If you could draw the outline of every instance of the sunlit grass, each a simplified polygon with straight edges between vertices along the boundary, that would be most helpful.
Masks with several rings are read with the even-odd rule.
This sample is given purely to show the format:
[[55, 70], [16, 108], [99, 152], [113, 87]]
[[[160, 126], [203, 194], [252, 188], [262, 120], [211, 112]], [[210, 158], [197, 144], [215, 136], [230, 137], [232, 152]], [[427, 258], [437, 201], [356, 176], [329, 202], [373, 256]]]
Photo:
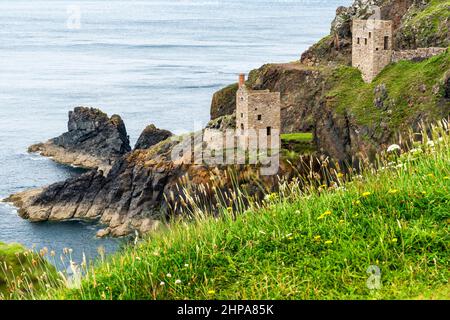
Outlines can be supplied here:
[[[69, 281], [62, 275], [45, 285], [47, 290], [15, 294], [11, 298], [78, 299], [444, 299], [448, 290], [449, 269], [450, 179], [450, 141], [447, 122], [429, 131], [432, 135], [423, 134], [422, 141], [394, 145], [380, 155], [377, 165], [365, 168], [362, 172], [345, 173], [335, 169], [326, 161], [321, 163], [326, 176], [317, 181], [313, 172], [310, 177], [299, 177], [290, 181], [280, 181], [279, 192], [267, 194], [263, 201], [254, 202], [235, 185], [228, 197], [235, 201], [232, 206], [220, 206], [212, 214], [200, 202], [203, 198], [194, 196], [186, 199], [189, 208], [185, 218], [174, 219], [158, 232], [127, 247], [119, 253], [98, 262], [96, 267], [82, 266], [74, 272], [85, 275], [81, 283]], [[379, 285], [374, 289], [369, 270], [380, 269]]]

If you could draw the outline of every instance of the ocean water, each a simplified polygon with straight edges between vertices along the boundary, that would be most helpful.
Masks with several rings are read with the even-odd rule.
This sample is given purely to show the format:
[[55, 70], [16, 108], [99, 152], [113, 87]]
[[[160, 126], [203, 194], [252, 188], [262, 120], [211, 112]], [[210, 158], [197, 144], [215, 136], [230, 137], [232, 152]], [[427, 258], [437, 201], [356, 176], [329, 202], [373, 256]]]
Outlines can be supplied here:
[[[151, 123], [177, 133], [189, 131], [208, 122], [211, 97], [216, 90], [235, 81], [238, 73], [245, 72], [269, 62], [286, 62], [297, 60], [305, 49], [329, 32], [329, 27], [338, 6], [351, 4], [351, 0], [243, 0], [117, 1], [31, 1], [12, 0], [0, 2], [0, 199], [18, 191], [50, 184], [80, 173], [73, 169], [56, 164], [50, 160], [25, 152], [28, 146], [58, 135], [66, 130], [68, 111], [79, 105], [95, 106], [110, 114], [122, 115], [133, 143], [145, 126]], [[84, 251], [90, 257], [95, 257], [98, 247], [103, 245], [108, 253], [116, 249], [120, 241], [112, 239], [96, 239], [95, 234], [100, 226], [78, 222], [32, 224], [19, 218], [14, 207], [0, 203], [0, 242], [18, 242], [37, 249], [44, 247], [60, 252], [66, 247], [73, 249], [75, 258], [79, 259]]]

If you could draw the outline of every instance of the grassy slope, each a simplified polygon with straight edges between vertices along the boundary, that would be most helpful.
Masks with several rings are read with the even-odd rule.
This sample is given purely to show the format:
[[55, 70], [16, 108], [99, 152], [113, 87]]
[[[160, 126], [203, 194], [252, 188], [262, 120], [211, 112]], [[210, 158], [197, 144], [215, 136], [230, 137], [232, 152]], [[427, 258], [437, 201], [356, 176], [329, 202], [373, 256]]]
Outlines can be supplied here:
[[[330, 102], [340, 112], [350, 112], [360, 124], [368, 124], [379, 123], [384, 119], [391, 128], [400, 128], [407, 123], [410, 116], [420, 114], [429, 114], [431, 119], [439, 118], [442, 108], [438, 102], [444, 94], [443, 89], [435, 95], [433, 91], [436, 84], [442, 88], [442, 81], [450, 69], [450, 52], [419, 62], [403, 61], [390, 65], [382, 71], [372, 83], [368, 84], [363, 82], [359, 71], [355, 68], [343, 66], [339, 67], [335, 70], [330, 84], [331, 88], [327, 95]], [[374, 103], [376, 87], [383, 84], [386, 86], [387, 96], [384, 100], [385, 109], [376, 107]], [[420, 91], [421, 86], [425, 88], [424, 92]]]
[[424, 46], [428, 42], [427, 39], [440, 39], [439, 44], [446, 43], [448, 46], [448, 19], [450, 19], [450, 0], [431, 0], [429, 4], [423, 9], [419, 9], [411, 10], [406, 19], [405, 24], [401, 31], [403, 36], [416, 39], [418, 45]]
[[28, 284], [32, 283], [36, 284], [37, 279], [46, 271], [50, 273], [54, 272], [54, 269], [46, 263], [36, 254], [29, 250], [26, 250], [21, 244], [5, 244], [0, 241], [0, 298], [8, 292], [8, 287], [17, 285], [17, 279], [22, 279], [19, 281], [23, 284], [19, 286], [22, 291]]
[[[450, 293], [449, 280], [450, 166], [450, 140], [448, 136], [434, 148], [423, 147], [424, 153], [412, 152], [402, 155], [403, 167], [383, 170], [376, 174], [369, 172], [338, 189], [326, 190], [322, 187], [311, 189], [311, 194], [305, 196], [295, 189], [280, 196], [271, 194], [266, 207], [239, 215], [236, 220], [227, 218], [202, 220], [195, 223], [175, 223], [167, 230], [154, 235], [136, 247], [131, 247], [99, 266], [83, 284], [82, 290], [71, 291], [63, 290], [52, 294], [51, 298], [116, 299], [301, 299], [446, 298]], [[370, 291], [365, 284], [369, 276], [366, 272], [370, 265], [378, 265], [381, 270], [382, 289]]]

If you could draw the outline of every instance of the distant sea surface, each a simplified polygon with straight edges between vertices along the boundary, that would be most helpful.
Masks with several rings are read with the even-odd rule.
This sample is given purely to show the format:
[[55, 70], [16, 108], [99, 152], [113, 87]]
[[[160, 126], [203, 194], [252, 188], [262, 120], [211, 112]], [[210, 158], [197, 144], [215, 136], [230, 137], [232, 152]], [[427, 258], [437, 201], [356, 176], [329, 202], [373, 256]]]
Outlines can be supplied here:
[[[351, 4], [352, 0], [292, 0], [162, 1], [12, 1], [0, 1], [0, 199], [23, 190], [47, 185], [79, 173], [73, 169], [55, 164], [50, 160], [26, 152], [28, 146], [59, 135], [67, 129], [67, 112], [77, 106], [82, 105], [98, 107], [109, 114], [120, 114], [124, 120], [133, 143], [146, 125], [153, 123], [157, 126], [179, 133], [193, 130], [195, 126], [207, 124], [212, 93], [235, 81], [238, 73], [247, 72], [269, 62], [287, 62], [299, 59], [302, 52], [329, 32], [329, 27], [338, 6]], [[99, 245], [109, 252], [116, 250], [120, 241], [112, 239], [96, 240], [95, 235], [100, 226], [78, 222], [32, 224], [19, 218], [15, 209], [8, 204], [0, 204], [0, 242], [18, 242], [37, 249], [45, 247], [60, 253], [65, 247], [73, 249], [75, 258], [79, 259], [84, 251], [88, 257], [96, 257]]]

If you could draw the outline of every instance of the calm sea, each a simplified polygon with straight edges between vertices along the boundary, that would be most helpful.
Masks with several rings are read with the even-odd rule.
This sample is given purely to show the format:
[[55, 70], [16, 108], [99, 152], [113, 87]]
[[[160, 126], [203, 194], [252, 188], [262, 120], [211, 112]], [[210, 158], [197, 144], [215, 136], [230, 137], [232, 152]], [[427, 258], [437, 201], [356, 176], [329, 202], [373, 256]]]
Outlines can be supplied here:
[[[285, 62], [297, 60], [306, 48], [328, 33], [337, 6], [350, 4], [352, 0], [294, 0], [158, 1], [12, 1], [0, 1], [0, 198], [25, 189], [43, 186], [80, 173], [44, 158], [26, 153], [27, 146], [58, 135], [66, 130], [67, 112], [77, 105], [95, 106], [110, 114], [116, 113], [122, 115], [133, 143], [146, 125], [152, 123], [176, 133], [191, 131], [195, 125], [204, 124], [208, 121], [211, 96], [216, 90], [235, 81], [238, 73], [245, 72], [269, 62]], [[93, 258], [101, 245], [110, 253], [117, 248], [119, 241], [110, 239], [102, 240], [94, 238], [99, 226], [77, 222], [32, 224], [17, 217], [15, 208], [0, 203], [0, 242], [19, 242], [29, 247], [41, 248], [45, 246], [60, 253], [64, 247], [72, 248], [77, 259], [83, 252]]]

